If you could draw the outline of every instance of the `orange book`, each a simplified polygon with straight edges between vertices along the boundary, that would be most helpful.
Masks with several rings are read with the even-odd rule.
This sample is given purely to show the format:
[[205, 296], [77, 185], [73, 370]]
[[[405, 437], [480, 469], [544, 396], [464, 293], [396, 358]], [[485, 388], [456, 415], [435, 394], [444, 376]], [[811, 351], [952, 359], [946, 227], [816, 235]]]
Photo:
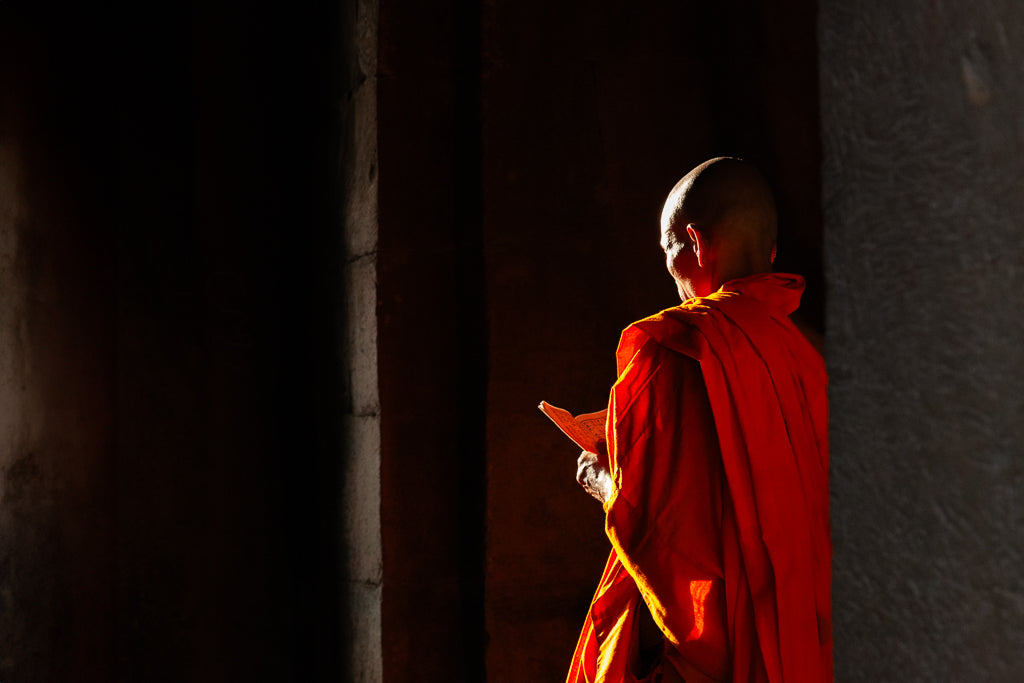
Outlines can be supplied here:
[[607, 409], [596, 412], [573, 416], [569, 411], [552, 405], [542, 400], [538, 407], [567, 436], [582, 449], [597, 454], [600, 443], [606, 441], [605, 428]]

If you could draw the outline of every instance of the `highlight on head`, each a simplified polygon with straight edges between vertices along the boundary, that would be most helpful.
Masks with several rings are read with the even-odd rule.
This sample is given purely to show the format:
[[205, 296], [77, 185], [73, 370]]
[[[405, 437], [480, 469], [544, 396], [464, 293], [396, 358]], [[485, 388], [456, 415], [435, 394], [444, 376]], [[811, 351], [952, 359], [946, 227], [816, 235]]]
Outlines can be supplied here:
[[769, 260], [777, 238], [777, 211], [772, 191], [764, 177], [756, 167], [741, 159], [730, 157], [717, 157], [704, 162], [685, 175], [670, 192], [662, 213], [662, 228], [671, 230], [679, 239], [684, 239], [687, 225], [692, 225], [717, 247], [732, 251], [739, 250], [749, 252], [747, 256], [759, 261], [762, 255]]

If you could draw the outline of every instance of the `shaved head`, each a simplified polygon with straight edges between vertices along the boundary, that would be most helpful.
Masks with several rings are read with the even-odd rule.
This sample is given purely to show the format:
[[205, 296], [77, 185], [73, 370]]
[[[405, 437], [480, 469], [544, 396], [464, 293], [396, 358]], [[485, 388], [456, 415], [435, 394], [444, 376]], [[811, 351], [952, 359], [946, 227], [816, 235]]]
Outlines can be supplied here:
[[753, 165], [737, 158], [719, 157], [705, 162], [690, 171], [673, 188], [666, 201], [661, 215], [662, 245], [666, 252], [668, 269], [677, 283], [681, 297], [705, 296], [729, 280], [771, 269], [777, 235], [777, 217], [774, 197], [766, 180]]

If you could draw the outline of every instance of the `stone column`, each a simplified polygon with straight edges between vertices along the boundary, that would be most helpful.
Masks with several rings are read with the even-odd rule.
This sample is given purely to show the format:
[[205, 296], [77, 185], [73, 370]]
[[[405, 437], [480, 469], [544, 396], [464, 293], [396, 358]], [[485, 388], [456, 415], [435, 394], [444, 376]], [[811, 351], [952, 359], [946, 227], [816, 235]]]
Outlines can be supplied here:
[[830, 371], [836, 675], [842, 681], [1022, 680], [1024, 667], [1024, 513], [1019, 497], [1024, 484], [1024, 309], [1020, 301], [1024, 287], [1024, 158], [1024, 6], [1008, 1], [925, 3], [850, 3], [826, 0], [820, 3], [819, 32], [827, 302], [827, 358]]
[[377, 189], [377, 0], [367, 0], [346, 4], [345, 27], [347, 97], [341, 104], [342, 118], [341, 160], [344, 194], [346, 336], [344, 348], [348, 405], [344, 419], [347, 444], [344, 456], [342, 506], [340, 513], [343, 546], [347, 551], [344, 572], [343, 612], [348, 618], [349, 651], [344, 664], [348, 679], [356, 683], [381, 682], [383, 673], [381, 619], [382, 579], [380, 455], [380, 408], [377, 353], [377, 255], [378, 233]]

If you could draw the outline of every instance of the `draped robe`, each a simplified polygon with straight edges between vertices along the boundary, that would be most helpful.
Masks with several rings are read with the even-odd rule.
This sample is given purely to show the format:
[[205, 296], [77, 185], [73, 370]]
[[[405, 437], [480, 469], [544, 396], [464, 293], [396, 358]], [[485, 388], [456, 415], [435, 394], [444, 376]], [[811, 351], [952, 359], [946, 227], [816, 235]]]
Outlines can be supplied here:
[[[827, 380], [822, 358], [788, 318], [798, 305], [805, 284], [798, 275], [760, 274], [732, 281], [708, 297], [694, 299], [633, 324], [623, 332], [617, 352], [619, 378], [611, 390], [606, 430], [614, 491], [604, 506], [611, 552], [583, 628], [568, 677], [568, 683], [656, 681], [664, 667], [672, 666], [688, 683], [731, 681], [758, 683], [829, 683], [832, 679], [831, 602], [831, 545], [828, 517]], [[638, 621], [644, 603], [665, 637], [664, 650], [654, 671], [637, 671]]]

